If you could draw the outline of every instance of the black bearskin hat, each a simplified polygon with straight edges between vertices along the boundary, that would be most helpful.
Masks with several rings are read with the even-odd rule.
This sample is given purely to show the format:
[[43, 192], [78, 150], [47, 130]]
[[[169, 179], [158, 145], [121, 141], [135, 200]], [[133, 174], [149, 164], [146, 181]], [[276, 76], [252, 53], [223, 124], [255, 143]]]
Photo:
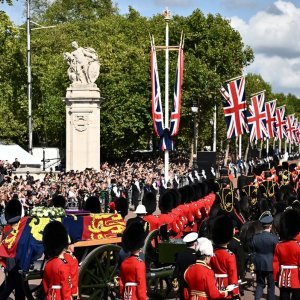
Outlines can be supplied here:
[[128, 214], [128, 210], [129, 206], [128, 201], [127, 199], [123, 197], [120, 197], [115, 200], [115, 209], [124, 219], [127, 214]]
[[21, 219], [22, 211], [22, 205], [20, 201], [18, 199], [14, 198], [15, 199], [11, 199], [7, 204], [5, 208], [5, 218], [8, 224], [12, 224], [16, 223]]
[[169, 192], [171, 191], [167, 191], [160, 197], [159, 202], [159, 208], [162, 214], [170, 212], [173, 209], [174, 199], [175, 201], [173, 193]]
[[127, 252], [131, 252], [136, 251], [142, 248], [143, 247], [146, 235], [142, 223], [138, 222], [133, 222], [126, 228], [123, 234], [122, 239], [122, 243], [123, 249]]
[[282, 169], [285, 170], [289, 170], [289, 163], [285, 161], [283, 162], [282, 163]]
[[224, 176], [228, 177], [228, 169], [224, 167], [222, 168], [221, 168], [219, 172], [220, 176]]
[[66, 230], [64, 226], [61, 222], [57, 221], [52, 221], [45, 226], [43, 233], [43, 242], [46, 256], [50, 257], [55, 257], [59, 255], [64, 249], [68, 247], [68, 235]]
[[216, 218], [213, 224], [212, 235], [212, 239], [215, 245], [218, 245], [227, 243], [232, 239], [233, 235], [233, 223], [230, 217], [226, 215], [224, 215]]
[[86, 201], [85, 204], [84, 209], [92, 213], [98, 214], [96, 213], [101, 213], [101, 207], [99, 198], [95, 196], [89, 196]]
[[149, 192], [145, 194], [143, 198], [142, 203], [145, 207], [148, 214], [153, 214], [156, 210], [157, 205], [156, 200], [156, 195], [154, 193], [150, 192]]
[[300, 216], [298, 212], [294, 209], [288, 208], [282, 214], [280, 220], [280, 236], [282, 240], [290, 240], [295, 238], [298, 233], [299, 235], [300, 227]]
[[61, 195], [58, 195], [52, 198], [52, 204], [54, 207], [58, 207], [65, 208], [66, 206], [66, 199], [65, 197]]
[[256, 166], [254, 169], [254, 174], [258, 176], [260, 176], [261, 175], [263, 170], [261, 166]]

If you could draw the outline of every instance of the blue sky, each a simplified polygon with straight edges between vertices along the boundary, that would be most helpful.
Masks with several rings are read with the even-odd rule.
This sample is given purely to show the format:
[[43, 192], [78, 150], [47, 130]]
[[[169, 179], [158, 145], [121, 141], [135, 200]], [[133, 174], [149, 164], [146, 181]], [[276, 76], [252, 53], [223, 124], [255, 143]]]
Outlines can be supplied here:
[[[219, 13], [223, 16], [231, 20], [231, 25], [240, 32], [245, 43], [253, 48], [255, 55], [255, 62], [244, 71], [261, 74], [266, 81], [271, 83], [274, 92], [294, 93], [300, 97], [300, 0], [185, 0], [120, 0], [118, 1], [113, 1], [117, 3], [121, 13], [126, 13], [128, 10], [128, 6], [132, 6], [144, 16], [150, 16], [161, 13], [165, 7], [168, 7], [173, 15], [177, 14], [184, 16], [190, 15], [197, 7], [205, 13]], [[17, 25], [25, 21], [23, 10], [24, 8], [25, 0], [14, 1], [14, 7], [9, 7], [0, 3], [0, 10], [4, 10]]]

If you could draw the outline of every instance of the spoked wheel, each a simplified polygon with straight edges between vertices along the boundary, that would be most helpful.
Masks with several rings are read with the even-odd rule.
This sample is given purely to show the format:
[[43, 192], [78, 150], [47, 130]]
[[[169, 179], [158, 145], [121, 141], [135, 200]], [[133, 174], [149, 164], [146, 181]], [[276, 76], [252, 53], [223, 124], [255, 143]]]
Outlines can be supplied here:
[[90, 252], [86, 257], [82, 263], [80, 267], [79, 280], [79, 290], [80, 298], [83, 299], [97, 300], [104, 299], [119, 299], [119, 290], [117, 276], [118, 268], [119, 252], [121, 248], [116, 245], [105, 245], [97, 248]]
[[171, 279], [174, 269], [172, 265], [166, 265], [159, 262], [159, 249], [158, 245], [160, 240], [158, 230], [153, 230], [155, 231], [150, 232], [145, 240], [143, 251], [145, 258], [146, 267], [147, 271], [147, 291], [149, 299], [166, 299], [170, 293], [172, 289]]
[[159, 237], [159, 231], [157, 230], [153, 230], [155, 231], [150, 232], [146, 238], [145, 241], [143, 249], [143, 253], [145, 257], [145, 262], [147, 270], [148, 269], [155, 268], [159, 266], [159, 255], [158, 251]]

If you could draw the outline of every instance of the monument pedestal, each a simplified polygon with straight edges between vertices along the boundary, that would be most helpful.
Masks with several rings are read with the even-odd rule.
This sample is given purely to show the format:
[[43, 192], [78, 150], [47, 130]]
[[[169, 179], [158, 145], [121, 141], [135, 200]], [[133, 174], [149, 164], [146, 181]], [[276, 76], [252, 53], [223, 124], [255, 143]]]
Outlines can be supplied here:
[[98, 171], [100, 168], [100, 93], [99, 88], [94, 84], [89, 85], [81, 85], [70, 86], [67, 90], [65, 101], [66, 105], [66, 170], [77, 170], [81, 171], [87, 168], [92, 168]]

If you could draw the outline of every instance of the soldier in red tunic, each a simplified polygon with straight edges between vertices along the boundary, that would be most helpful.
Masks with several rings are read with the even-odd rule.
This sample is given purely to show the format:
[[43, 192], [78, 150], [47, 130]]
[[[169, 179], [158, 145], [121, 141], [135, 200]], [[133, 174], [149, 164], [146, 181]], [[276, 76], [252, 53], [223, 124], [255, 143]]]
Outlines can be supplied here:
[[282, 215], [280, 221], [280, 237], [281, 241], [276, 246], [273, 261], [273, 271], [275, 283], [279, 287], [280, 291], [280, 299], [300, 299], [300, 281], [299, 277], [300, 269], [300, 244], [295, 238], [300, 230], [300, 218], [299, 214], [296, 210], [292, 209], [287, 209]]
[[122, 239], [122, 242], [124, 250], [132, 254], [122, 262], [120, 268], [120, 289], [121, 299], [128, 300], [146, 300], [147, 296], [146, 283], [146, 267], [144, 261], [140, 259], [139, 254], [144, 244], [145, 236], [145, 232], [143, 227], [141, 223], [132, 223], [124, 232]]
[[195, 264], [188, 267], [184, 274], [184, 279], [188, 286], [189, 296], [190, 297], [186, 299], [195, 300], [219, 299], [227, 296], [229, 291], [233, 290], [233, 286], [228, 286], [226, 290], [222, 291], [219, 291], [216, 286], [213, 270], [209, 266], [210, 261], [213, 254], [213, 247], [210, 241], [206, 238], [198, 238], [198, 244], [196, 249], [198, 253], [198, 259]]
[[45, 249], [45, 254], [49, 259], [45, 266], [43, 277], [43, 286], [46, 300], [64, 300], [79, 299], [75, 294], [72, 298], [72, 267], [74, 268], [65, 258], [65, 251], [68, 246], [68, 236], [63, 224], [57, 221], [53, 221], [46, 225], [43, 235], [43, 241]]
[[[232, 220], [228, 216], [224, 215], [217, 218], [214, 223], [212, 231], [212, 238], [214, 245], [214, 256], [211, 258], [210, 265], [215, 274], [218, 290], [225, 290], [228, 285], [232, 285], [238, 286], [238, 278], [236, 262], [236, 258], [234, 254], [227, 248], [228, 242], [232, 239], [234, 230]], [[236, 287], [228, 297], [228, 299], [239, 299], [239, 291]]]

